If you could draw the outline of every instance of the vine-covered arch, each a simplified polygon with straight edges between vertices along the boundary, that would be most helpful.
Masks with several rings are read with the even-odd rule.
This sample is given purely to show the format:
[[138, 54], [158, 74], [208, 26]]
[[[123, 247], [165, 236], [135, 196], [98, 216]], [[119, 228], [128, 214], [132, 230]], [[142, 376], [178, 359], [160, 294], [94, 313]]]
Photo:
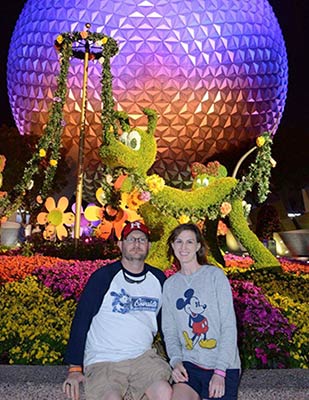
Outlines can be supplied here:
[[65, 104], [67, 91], [67, 79], [71, 58], [82, 58], [84, 52], [82, 49], [88, 44], [90, 50], [89, 60], [97, 60], [102, 65], [101, 86], [101, 98], [104, 114], [102, 111], [102, 133], [103, 143], [106, 139], [106, 131], [111, 128], [115, 131], [117, 130], [114, 112], [114, 102], [112, 94], [112, 80], [110, 60], [119, 51], [117, 43], [114, 39], [102, 33], [89, 32], [90, 24], [86, 24], [86, 30], [78, 32], [67, 32], [59, 34], [56, 39], [54, 44], [56, 49], [59, 53], [60, 69], [57, 79], [57, 87], [54, 93], [48, 120], [42, 135], [37, 143], [36, 150], [26, 165], [21, 180], [15, 186], [12, 191], [5, 196], [0, 198], [0, 217], [8, 217], [12, 214], [20, 207], [27, 192], [33, 189], [33, 179], [40, 173], [44, 174], [43, 182], [38, 194], [43, 199], [47, 197], [50, 191], [54, 178], [60, 156], [61, 137], [65, 124], [63, 116], [63, 109]]

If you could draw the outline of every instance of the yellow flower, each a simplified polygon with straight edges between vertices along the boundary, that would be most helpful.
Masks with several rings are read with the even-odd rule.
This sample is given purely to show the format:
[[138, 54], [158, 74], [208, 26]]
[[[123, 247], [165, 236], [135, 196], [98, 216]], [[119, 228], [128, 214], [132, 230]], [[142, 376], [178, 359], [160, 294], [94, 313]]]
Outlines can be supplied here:
[[164, 179], [159, 176], [155, 174], [152, 175], [147, 177], [146, 179], [146, 183], [148, 186], [149, 190], [155, 194], [156, 194], [163, 190], [165, 183]]
[[104, 206], [106, 202], [106, 194], [103, 189], [102, 187], [101, 187], [97, 189], [96, 194], [96, 198], [101, 205]]
[[258, 147], [262, 147], [265, 143], [265, 138], [263, 136], [259, 136], [256, 140], [256, 144]]
[[128, 203], [129, 197], [130, 199], [130, 194], [128, 193], [122, 193], [121, 196], [121, 200], [120, 207], [127, 212], [127, 220], [129, 221], [133, 221], [140, 220], [143, 218], [136, 212], [138, 211], [129, 208]]
[[107, 43], [108, 39], [109, 38], [105, 37], [103, 38], [102, 39], [102, 43], [103, 45]]
[[127, 207], [131, 210], [137, 211], [140, 205], [144, 203], [144, 201], [140, 199], [140, 192], [136, 189], [135, 189], [128, 195], [127, 200]]
[[190, 219], [187, 215], [183, 214], [179, 217], [178, 221], [180, 224], [184, 224], [189, 222], [190, 220]]
[[39, 156], [42, 157], [42, 158], [46, 156], [46, 152], [45, 149], [40, 149], [39, 152]]
[[49, 163], [50, 163], [51, 166], [56, 167], [58, 163], [57, 160], [51, 159]]
[[56, 40], [60, 45], [63, 41], [64, 40], [62, 35], [58, 35]]
[[44, 238], [48, 240], [53, 238], [55, 233], [60, 240], [63, 238], [68, 236], [68, 232], [64, 225], [73, 225], [74, 221], [74, 214], [71, 212], [64, 213], [69, 204], [69, 200], [65, 197], [61, 197], [58, 202], [57, 207], [55, 201], [52, 197], [48, 197], [45, 203], [45, 206], [48, 212], [42, 212], [37, 216], [37, 220], [40, 225], [47, 225], [43, 234]]

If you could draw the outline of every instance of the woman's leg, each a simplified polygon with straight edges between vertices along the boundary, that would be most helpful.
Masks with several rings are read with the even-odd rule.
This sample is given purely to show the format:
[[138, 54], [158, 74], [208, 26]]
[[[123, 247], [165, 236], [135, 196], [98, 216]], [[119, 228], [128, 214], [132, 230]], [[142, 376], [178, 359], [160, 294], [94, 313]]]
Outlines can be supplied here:
[[122, 400], [122, 396], [117, 392], [114, 391], [110, 391], [103, 395], [103, 400]]

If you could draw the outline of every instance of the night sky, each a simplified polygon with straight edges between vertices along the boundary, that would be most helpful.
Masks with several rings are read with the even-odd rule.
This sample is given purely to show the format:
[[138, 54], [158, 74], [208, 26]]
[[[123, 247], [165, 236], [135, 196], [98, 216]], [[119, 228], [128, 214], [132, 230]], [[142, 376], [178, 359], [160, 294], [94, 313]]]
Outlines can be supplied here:
[[[278, 20], [285, 40], [288, 56], [289, 70], [288, 93], [284, 112], [277, 132], [274, 139], [273, 150], [273, 157], [277, 160], [277, 165], [272, 174], [272, 186], [274, 191], [284, 197], [286, 204], [292, 211], [301, 208], [299, 190], [305, 187], [309, 187], [309, 67], [308, 56], [309, 24], [309, 0], [269, 0]], [[7, 58], [11, 36], [20, 13], [26, 1], [18, 0], [12, 0], [6, 3], [5, 8], [1, 13], [1, 47], [0, 96], [1, 100], [0, 117], [0, 125], [5, 124], [9, 126], [16, 126], [9, 105], [6, 82], [6, 68]]]

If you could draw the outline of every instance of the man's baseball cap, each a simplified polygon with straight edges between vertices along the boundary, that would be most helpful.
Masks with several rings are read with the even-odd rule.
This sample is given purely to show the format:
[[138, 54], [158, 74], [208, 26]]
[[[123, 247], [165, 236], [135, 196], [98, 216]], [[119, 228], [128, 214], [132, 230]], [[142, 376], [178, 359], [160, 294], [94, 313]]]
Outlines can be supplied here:
[[127, 222], [122, 231], [121, 236], [121, 240], [123, 240], [132, 232], [138, 230], [144, 233], [147, 237], [149, 240], [150, 232], [146, 225], [144, 224], [140, 221], [134, 221], [132, 222]]

